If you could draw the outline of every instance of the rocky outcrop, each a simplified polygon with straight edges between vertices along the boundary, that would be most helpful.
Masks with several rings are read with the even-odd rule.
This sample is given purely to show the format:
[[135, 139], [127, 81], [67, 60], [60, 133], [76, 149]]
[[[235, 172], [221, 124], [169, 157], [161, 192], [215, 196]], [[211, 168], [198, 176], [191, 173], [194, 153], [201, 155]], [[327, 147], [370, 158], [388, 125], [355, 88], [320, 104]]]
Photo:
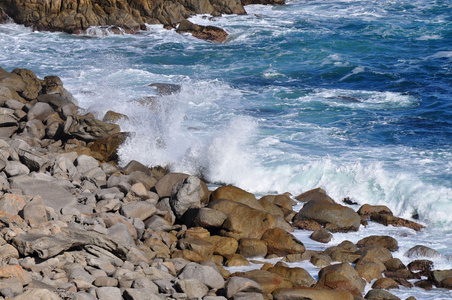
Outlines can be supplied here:
[[197, 38], [215, 42], [221, 43], [225, 41], [228, 35], [223, 29], [217, 27], [211, 26], [203, 26], [194, 24], [187, 20], [182, 20], [179, 25], [177, 29], [177, 33], [189, 33], [193, 36]]
[[[32, 27], [38, 30], [61, 31], [72, 33], [82, 33], [92, 26], [101, 26], [120, 27], [126, 32], [131, 33], [146, 29], [146, 24], [162, 24], [166, 27], [173, 28], [187, 18], [196, 14], [203, 14], [220, 15], [224, 13], [229, 14], [242, 14], [246, 13], [240, 1], [236, 0], [163, 0], [152, 1], [148, 0], [119, 0], [105, 1], [83, 0], [59, 0], [39, 1], [17, 0], [5, 0], [0, 3], [0, 22], [9, 16], [17, 23]], [[183, 23], [184, 32], [191, 32], [198, 37], [223, 42], [227, 34], [223, 30], [211, 26], [199, 27]]]

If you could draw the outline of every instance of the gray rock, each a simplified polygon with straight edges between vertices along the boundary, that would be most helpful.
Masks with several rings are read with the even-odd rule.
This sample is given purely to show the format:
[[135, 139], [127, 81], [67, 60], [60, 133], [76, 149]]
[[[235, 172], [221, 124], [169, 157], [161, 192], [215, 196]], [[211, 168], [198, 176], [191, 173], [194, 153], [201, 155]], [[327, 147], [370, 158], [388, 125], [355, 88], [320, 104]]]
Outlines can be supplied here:
[[33, 199], [24, 206], [22, 214], [23, 214], [23, 219], [30, 222], [30, 223], [34, 222], [35, 225], [40, 224], [48, 221], [46, 208], [45, 207], [44, 202], [41, 196], [37, 195], [37, 196], [33, 197]]
[[57, 178], [72, 179], [77, 172], [77, 168], [74, 166], [73, 161], [66, 157], [59, 156], [55, 161], [53, 166], [52, 167], [52, 172], [53, 176]]
[[170, 204], [173, 211], [178, 218], [181, 218], [186, 211], [191, 208], [201, 208], [201, 182], [198, 177], [190, 176], [184, 180], [177, 183], [173, 186], [172, 194], [170, 200]]
[[116, 124], [107, 123], [96, 119], [91, 116], [87, 115], [88, 116], [68, 116], [64, 128], [64, 132], [77, 138], [82, 139], [88, 142], [98, 140], [96, 139], [105, 138], [120, 132], [120, 127]]
[[36, 151], [29, 151], [21, 149], [18, 149], [18, 154], [22, 163], [28, 167], [31, 171], [38, 171], [36, 172], [42, 171], [46, 168], [50, 166], [51, 166], [51, 161]]
[[237, 292], [232, 298], [232, 300], [264, 300], [264, 298], [262, 294], [260, 293]]
[[163, 299], [151, 291], [147, 289], [142, 288], [136, 289], [126, 288], [123, 293], [123, 299], [126, 300], [161, 300]]
[[108, 231], [109, 235], [113, 237], [119, 241], [126, 244], [127, 245], [135, 245], [134, 240], [129, 232], [127, 225], [123, 223], [118, 223], [108, 228]]
[[169, 197], [172, 195], [172, 191], [173, 187], [176, 183], [186, 179], [189, 175], [181, 173], [171, 173], [167, 174], [162, 178], [155, 184], [155, 189], [160, 198]]
[[143, 221], [147, 219], [158, 212], [155, 206], [155, 205], [145, 201], [139, 201], [141, 202], [131, 203], [133, 204], [123, 205], [121, 208], [121, 214], [128, 218], [138, 218]]
[[41, 121], [37, 119], [34, 119], [27, 122], [26, 121], [24, 132], [29, 134], [33, 137], [35, 137], [39, 139], [43, 139], [45, 136], [45, 128], [44, 124]]
[[107, 251], [107, 253], [101, 252], [108, 256], [108, 251], [110, 256], [118, 256], [124, 259], [127, 259], [130, 251], [130, 247], [108, 236], [90, 231], [84, 231], [67, 227], [65, 228], [61, 228], [61, 232], [51, 235], [47, 235], [32, 233], [18, 235], [12, 239], [12, 243], [23, 256], [25, 256], [36, 253], [40, 258], [45, 259], [55, 256], [65, 250], [67, 250], [76, 246], [93, 246]]
[[42, 122], [43, 121], [49, 116], [54, 113], [53, 109], [49, 104], [41, 102], [38, 102], [32, 106], [28, 112], [28, 120], [31, 120], [36, 119]]
[[5, 101], [5, 107], [15, 110], [22, 110], [25, 105], [25, 104], [19, 101], [13, 99], [9, 99]]
[[167, 231], [172, 230], [173, 226], [160, 216], [155, 215], [151, 217], [145, 222], [146, 228], [146, 229], [154, 231], [160, 230]]
[[222, 296], [206, 296], [202, 299], [205, 300], [226, 300], [228, 299]]
[[15, 297], [14, 296], [14, 300], [31, 300], [29, 299], [38, 300], [61, 300], [61, 298], [55, 293], [46, 289], [29, 289], [22, 294]]
[[100, 300], [117, 300], [122, 298], [122, 294], [120, 289], [116, 287], [100, 287], [95, 289], [97, 297]]
[[250, 279], [242, 277], [234, 276], [229, 279], [226, 285], [226, 293], [228, 298], [229, 298], [240, 292], [253, 292], [262, 293], [263, 291], [262, 287], [256, 282]]
[[404, 256], [411, 258], [418, 258], [422, 257], [431, 258], [438, 258], [445, 259], [445, 256], [444, 256], [439, 252], [438, 251], [423, 245], [416, 245], [405, 252]]
[[132, 288], [139, 289], [145, 289], [149, 291], [154, 294], [158, 294], [159, 290], [158, 286], [151, 280], [149, 278], [145, 277], [139, 277], [133, 281]]
[[88, 170], [99, 167], [99, 162], [94, 158], [90, 156], [86, 155], [81, 155], [79, 156], [78, 156], [74, 163], [77, 168], [77, 169], [81, 174], [85, 174]]
[[118, 280], [115, 278], [110, 277], [106, 276], [100, 276], [95, 279], [93, 284], [98, 287], [116, 287], [118, 284]]
[[78, 292], [74, 294], [74, 300], [97, 300], [97, 299], [94, 295], [84, 292]]
[[180, 279], [197, 279], [201, 282], [206, 285], [210, 288], [219, 289], [225, 287], [225, 283], [223, 278], [220, 273], [219, 273], [213, 268], [209, 266], [204, 266], [196, 263], [190, 262], [192, 263], [187, 264], [178, 277]]
[[97, 211], [95, 212], [107, 212], [120, 210], [119, 209], [121, 205], [119, 199], [112, 199], [110, 200], [102, 200], [98, 202], [97, 202], [95, 210]]
[[87, 180], [93, 183], [98, 187], [99, 187], [103, 186], [107, 184], [107, 180], [106, 175], [99, 166], [91, 169], [84, 172], [81, 178], [83, 180]]
[[209, 288], [198, 280], [199, 279], [186, 279], [180, 280], [176, 282], [176, 287], [180, 292], [184, 293], [190, 298], [201, 298], [205, 296], [209, 290]]
[[1, 279], [0, 282], [0, 290], [3, 295], [5, 295], [4, 289], [5, 290], [6, 289], [11, 290], [7, 293], [12, 297], [23, 293], [23, 286], [19, 278], [15, 277], [9, 277], [11, 278]]
[[28, 198], [20, 195], [10, 194], [8, 193], [3, 195], [0, 199], [0, 210], [2, 210], [7, 213], [11, 215], [17, 215], [24, 207]]
[[69, 280], [81, 280], [90, 283], [92, 283], [96, 278], [87, 272], [81, 265], [77, 264], [70, 264], [65, 266], [66, 273]]
[[10, 178], [10, 185], [12, 189], [17, 189], [22, 190], [23, 194], [29, 195], [33, 197], [39, 195], [41, 196], [43, 200], [45, 205], [51, 207], [56, 211], [60, 211], [62, 207], [69, 206], [75, 206], [78, 202], [76, 197], [63, 188], [51, 182], [32, 178], [25, 176]]
[[196, 216], [194, 221], [198, 226], [205, 227], [213, 227], [217, 228], [221, 227], [221, 226], [227, 218], [228, 214], [221, 212], [221, 211], [205, 207], [200, 209], [199, 209]]
[[113, 264], [108, 261], [108, 259], [99, 258], [93, 257], [87, 257], [87, 259], [86, 260], [88, 265], [94, 267], [98, 268], [102, 270], [109, 276], [113, 275], [115, 273], [116, 269], [113, 265]]
[[4, 169], [4, 171], [8, 177], [11, 177], [25, 175], [29, 174], [30, 172], [29, 168], [27, 167], [23, 164], [17, 161], [9, 161]]

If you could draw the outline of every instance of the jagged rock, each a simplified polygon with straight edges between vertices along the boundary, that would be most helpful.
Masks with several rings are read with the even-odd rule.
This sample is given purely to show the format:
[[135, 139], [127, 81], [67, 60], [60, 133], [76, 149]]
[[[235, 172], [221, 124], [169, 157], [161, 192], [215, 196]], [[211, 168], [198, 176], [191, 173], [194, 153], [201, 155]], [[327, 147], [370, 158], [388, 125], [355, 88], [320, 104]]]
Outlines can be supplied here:
[[64, 128], [64, 132], [77, 138], [89, 142], [94, 141], [101, 138], [106, 138], [120, 132], [120, 128], [117, 124], [107, 123], [96, 119], [89, 114], [85, 116], [68, 116]]
[[93, 245], [106, 250], [125, 259], [129, 254], [130, 248], [120, 242], [113, 239], [109, 236], [90, 231], [83, 231], [76, 229], [69, 228], [61, 228], [61, 232], [51, 235], [47, 235], [34, 233], [22, 234], [13, 238], [13, 244], [22, 255], [26, 256], [32, 254], [37, 254], [40, 258], [45, 259], [55, 256], [65, 250], [86, 245]]
[[416, 231], [418, 231], [426, 227], [416, 222], [415, 222], [401, 218], [386, 214], [372, 214], [371, 216], [371, 220], [378, 223], [382, 224], [386, 226], [391, 225], [395, 227], [405, 227], [413, 229]]
[[18, 90], [21, 96], [29, 100], [32, 100], [37, 98], [42, 89], [42, 85], [41, 82], [31, 70], [23, 69], [14, 69], [11, 73], [19, 76], [25, 84], [25, 88]]
[[110, 111], [107, 111], [102, 120], [102, 121], [107, 122], [116, 122], [122, 120], [129, 120], [128, 116], [123, 114], [119, 113], [109, 110]]
[[63, 83], [59, 77], [57, 76], [51, 75], [53, 76], [48, 76], [44, 77], [43, 89], [45, 94], [50, 95], [56, 95], [60, 97], [65, 101], [78, 105], [78, 104], [77, 100], [73, 97], [71, 93], [66, 90], [63, 86]]
[[129, 133], [119, 132], [106, 137], [100, 138], [95, 141], [90, 147], [93, 156], [97, 159], [102, 162], [115, 161], [118, 159], [117, 151], [120, 145], [125, 142], [125, 140], [129, 137]]
[[170, 200], [170, 204], [173, 211], [177, 218], [181, 218], [188, 209], [193, 208], [201, 208], [201, 193], [202, 191], [201, 182], [198, 178], [193, 176], [189, 176], [183, 181], [179, 182], [173, 186], [172, 194]]
[[177, 33], [189, 33], [193, 36], [197, 38], [215, 42], [221, 43], [225, 41], [228, 35], [226, 31], [220, 28], [213, 26], [205, 26], [194, 24], [186, 19], [183, 19], [180, 23], [177, 29]]

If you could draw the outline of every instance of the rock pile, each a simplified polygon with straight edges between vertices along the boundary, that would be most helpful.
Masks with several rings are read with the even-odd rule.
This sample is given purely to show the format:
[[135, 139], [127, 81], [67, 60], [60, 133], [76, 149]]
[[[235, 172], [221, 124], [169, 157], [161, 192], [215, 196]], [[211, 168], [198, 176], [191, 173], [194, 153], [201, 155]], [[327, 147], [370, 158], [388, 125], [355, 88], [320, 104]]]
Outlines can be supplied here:
[[[209, 300], [232, 299], [362, 299], [365, 284], [375, 281], [365, 299], [399, 299], [385, 290], [407, 286], [452, 288], [452, 270], [432, 270], [433, 263], [420, 257], [441, 255], [434, 250], [421, 245], [409, 250], [406, 255], [414, 259], [407, 267], [391, 254], [398, 249], [397, 241], [387, 236], [369, 236], [355, 244], [347, 241], [322, 251], [309, 250], [292, 233], [294, 226], [314, 231], [311, 238], [327, 243], [333, 232], [355, 231], [369, 220], [379, 220], [393, 215], [387, 207], [364, 205], [357, 212], [334, 201], [321, 189], [313, 190], [296, 197], [307, 204], [298, 212], [293, 211], [294, 201], [288, 194], [264, 196], [259, 200], [252, 194], [233, 186], [222, 186], [211, 192], [199, 178], [186, 174], [165, 172], [161, 169], [150, 169], [133, 160], [123, 169], [115, 165], [114, 151], [126, 136], [117, 125], [97, 120], [91, 114], [80, 115], [74, 100], [57, 77], [51, 75], [40, 80], [30, 70], [16, 69], [10, 73], [0, 68], [0, 299], [202, 299]], [[260, 269], [232, 274], [224, 268], [259, 263], [259, 258], [282, 258], [275, 265], [263, 262]], [[317, 281], [304, 268], [290, 267], [288, 263], [307, 260], [320, 269]], [[398, 222], [389, 222], [394, 226], [408, 226], [416, 230], [423, 226], [397, 218]]]

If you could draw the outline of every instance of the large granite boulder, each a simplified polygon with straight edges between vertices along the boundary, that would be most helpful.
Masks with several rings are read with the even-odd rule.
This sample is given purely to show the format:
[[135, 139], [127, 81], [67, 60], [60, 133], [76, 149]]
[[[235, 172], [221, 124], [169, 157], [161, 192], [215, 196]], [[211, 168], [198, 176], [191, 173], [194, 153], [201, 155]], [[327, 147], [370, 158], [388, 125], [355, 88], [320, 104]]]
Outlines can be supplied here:
[[313, 199], [306, 203], [300, 211], [294, 216], [294, 221], [308, 220], [312, 220], [324, 225], [332, 225], [330, 230], [335, 231], [347, 232], [348, 231], [356, 231], [359, 229], [361, 218], [353, 209], [341, 205], [324, 199]]

